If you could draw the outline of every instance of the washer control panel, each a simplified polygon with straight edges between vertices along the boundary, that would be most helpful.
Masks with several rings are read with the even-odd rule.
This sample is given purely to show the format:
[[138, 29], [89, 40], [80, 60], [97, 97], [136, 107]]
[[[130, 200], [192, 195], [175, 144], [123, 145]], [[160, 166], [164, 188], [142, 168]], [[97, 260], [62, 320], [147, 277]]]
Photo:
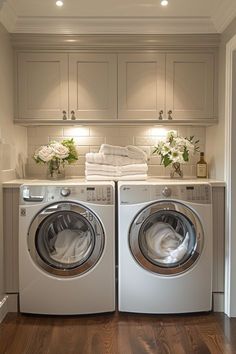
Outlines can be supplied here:
[[67, 186], [35, 186], [25, 185], [21, 186], [20, 191], [20, 204], [32, 204], [30, 205], [41, 203], [49, 202], [66, 201], [64, 200], [87, 202], [93, 204], [109, 205], [114, 204], [114, 189], [111, 185], [107, 185], [83, 185], [79, 186], [75, 185]]
[[200, 204], [211, 204], [211, 188], [210, 184], [205, 183], [201, 184], [196, 184], [162, 185], [157, 184], [143, 185], [122, 185], [120, 189], [120, 204], [135, 204], [152, 201], [169, 199], [174, 200], [185, 201]]
[[157, 186], [153, 188], [152, 194], [154, 194], [156, 198], [160, 199], [160, 197], [168, 198], [186, 201], [195, 203], [204, 204], [210, 204], [211, 202], [211, 186], [208, 184], [199, 184], [194, 185], [180, 185], [176, 186], [176, 185], [163, 187]]

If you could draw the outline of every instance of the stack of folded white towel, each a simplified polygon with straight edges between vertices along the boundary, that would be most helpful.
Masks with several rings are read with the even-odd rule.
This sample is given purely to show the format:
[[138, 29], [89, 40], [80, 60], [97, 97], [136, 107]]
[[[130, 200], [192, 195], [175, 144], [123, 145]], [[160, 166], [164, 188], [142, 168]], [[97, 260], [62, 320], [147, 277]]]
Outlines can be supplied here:
[[109, 144], [102, 144], [98, 153], [86, 153], [85, 174], [87, 180], [145, 180], [147, 177], [148, 166], [147, 165], [147, 156], [145, 152], [141, 149], [135, 146], [128, 146], [124, 147], [108, 145]]

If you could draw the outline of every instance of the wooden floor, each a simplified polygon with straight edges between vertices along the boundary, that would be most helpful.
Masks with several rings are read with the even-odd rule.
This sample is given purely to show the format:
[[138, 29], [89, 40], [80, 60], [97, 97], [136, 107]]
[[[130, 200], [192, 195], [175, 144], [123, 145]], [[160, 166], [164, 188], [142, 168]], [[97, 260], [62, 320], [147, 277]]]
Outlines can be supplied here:
[[23, 315], [10, 313], [0, 325], [0, 354], [15, 354], [139, 354], [149, 353], [172, 354], [201, 354], [236, 353], [236, 319], [228, 319], [224, 314], [203, 314], [170, 316], [125, 314], [117, 313], [99, 315], [62, 317], [50, 316]]

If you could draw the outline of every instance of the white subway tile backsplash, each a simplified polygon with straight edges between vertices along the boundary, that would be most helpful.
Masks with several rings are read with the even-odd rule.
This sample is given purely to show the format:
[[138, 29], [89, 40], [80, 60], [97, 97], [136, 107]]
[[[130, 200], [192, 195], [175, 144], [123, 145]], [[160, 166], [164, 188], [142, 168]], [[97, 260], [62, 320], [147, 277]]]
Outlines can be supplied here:
[[[77, 146], [79, 157], [78, 161], [74, 164], [66, 166], [66, 176], [83, 176], [85, 171], [85, 154], [89, 152], [98, 152], [102, 143], [104, 143], [121, 146], [130, 145], [134, 144], [143, 149], [149, 155], [148, 166], [148, 174], [151, 176], [169, 176], [171, 167], [169, 166], [166, 168], [160, 164], [160, 157], [157, 155], [152, 155], [153, 148], [158, 142], [163, 131], [173, 130], [177, 130], [179, 136], [188, 137], [194, 135], [195, 139], [200, 139], [199, 146], [201, 151], [205, 151], [206, 127], [176, 126], [168, 126], [164, 127], [152, 126], [124, 126], [120, 125], [113, 126], [104, 126], [74, 127], [62, 126], [28, 127], [28, 152], [27, 175], [36, 178], [38, 177], [43, 178], [46, 174], [46, 165], [37, 165], [32, 158], [35, 150], [40, 146], [46, 144], [51, 140], [61, 141], [66, 138], [74, 138]], [[183, 165], [184, 176], [196, 176], [196, 164], [199, 159], [199, 153], [194, 154], [187, 164]]]
[[137, 136], [139, 137], [134, 137], [134, 144], [138, 146], [142, 146], [143, 145], [148, 146], [146, 145], [152, 146], [156, 145], [158, 141], [158, 138], [152, 137], [141, 137]]
[[94, 153], [98, 153], [100, 149], [100, 146], [90, 146], [90, 152]]
[[65, 171], [66, 177], [75, 176], [84, 176], [85, 172], [85, 170], [84, 165], [78, 165], [70, 164], [72, 165], [67, 165], [65, 169]]
[[90, 129], [90, 136], [93, 137], [101, 137], [112, 136], [116, 136], [117, 134], [117, 127], [97, 126], [91, 126]]
[[105, 137], [74, 137], [74, 139], [77, 145], [80, 146], [99, 146], [104, 143], [105, 143]]
[[150, 156], [148, 163], [150, 165], [160, 165], [161, 160], [159, 156], [155, 156], [154, 155]]
[[63, 136], [63, 127], [61, 126], [45, 126], [43, 127], [39, 126], [41, 127], [36, 127], [36, 132], [38, 137], [45, 136], [49, 137], [50, 136]]
[[84, 156], [85, 154], [90, 152], [90, 147], [88, 146], [77, 146], [77, 149], [79, 156]]
[[63, 130], [63, 136], [68, 137], [68, 136], [73, 137], [88, 137], [90, 134], [90, 129], [86, 127], [65, 127]]
[[119, 146], [123, 146], [132, 145], [134, 144], [134, 140], [133, 136], [124, 136], [117, 134], [119, 135], [113, 136], [107, 136], [106, 139], [106, 143], [109, 144]]

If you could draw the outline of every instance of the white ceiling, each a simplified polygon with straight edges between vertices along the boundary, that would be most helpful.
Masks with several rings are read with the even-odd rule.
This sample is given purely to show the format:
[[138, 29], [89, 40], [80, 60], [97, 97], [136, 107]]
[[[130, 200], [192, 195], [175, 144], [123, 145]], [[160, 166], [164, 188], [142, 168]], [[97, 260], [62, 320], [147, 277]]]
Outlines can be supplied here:
[[236, 15], [236, 0], [169, 0], [169, 5], [166, 7], [162, 7], [159, 0], [64, 0], [64, 7], [58, 8], [55, 4], [55, 0], [0, 0], [0, 20], [10, 32], [56, 33], [170, 33], [221, 33]]

